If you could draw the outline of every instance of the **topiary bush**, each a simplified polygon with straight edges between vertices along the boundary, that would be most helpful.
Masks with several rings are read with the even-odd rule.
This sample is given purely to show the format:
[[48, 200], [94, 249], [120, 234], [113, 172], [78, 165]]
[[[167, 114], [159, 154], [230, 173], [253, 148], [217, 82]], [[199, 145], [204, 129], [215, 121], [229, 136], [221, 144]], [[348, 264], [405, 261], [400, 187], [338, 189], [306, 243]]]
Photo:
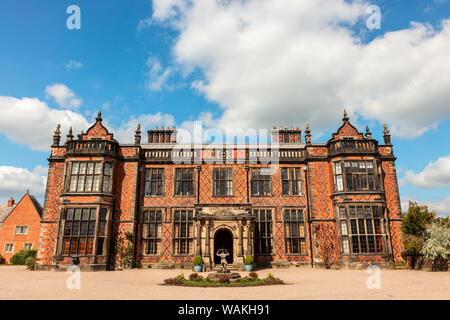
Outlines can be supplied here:
[[245, 265], [252, 265], [254, 262], [253, 256], [251, 255], [247, 255], [245, 258]]
[[10, 263], [16, 265], [25, 265], [28, 257], [36, 257], [37, 253], [37, 250], [24, 249], [13, 255], [14, 256], [10, 259]]
[[197, 266], [201, 266], [203, 263], [202, 257], [197, 255], [197, 256], [194, 257], [194, 265]]

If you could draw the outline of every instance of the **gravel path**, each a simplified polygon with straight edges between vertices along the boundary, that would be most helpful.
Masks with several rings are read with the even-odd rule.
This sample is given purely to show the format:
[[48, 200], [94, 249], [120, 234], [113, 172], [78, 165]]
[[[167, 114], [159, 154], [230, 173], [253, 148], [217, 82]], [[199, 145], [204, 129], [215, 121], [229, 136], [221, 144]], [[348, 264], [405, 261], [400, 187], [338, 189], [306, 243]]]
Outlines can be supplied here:
[[[180, 271], [184, 272], [186, 277], [190, 274], [191, 270], [173, 270], [139, 269], [110, 272], [81, 272], [81, 289], [68, 290], [66, 282], [70, 275], [66, 272], [40, 271], [31, 272], [20, 266], [2, 266], [0, 270], [0, 299], [165, 299], [191, 299], [195, 297], [202, 299], [221, 299], [225, 300], [252, 299], [402, 299], [441, 299], [450, 300], [450, 272], [433, 272], [406, 270], [381, 270], [381, 289], [367, 289], [367, 280], [371, 275], [364, 270], [285, 269], [269, 269], [257, 271], [260, 277], [264, 277], [270, 272], [290, 284], [286, 285], [240, 288], [201, 288], [161, 286], [163, 279], [176, 276]], [[244, 277], [248, 272], [240, 272]]]

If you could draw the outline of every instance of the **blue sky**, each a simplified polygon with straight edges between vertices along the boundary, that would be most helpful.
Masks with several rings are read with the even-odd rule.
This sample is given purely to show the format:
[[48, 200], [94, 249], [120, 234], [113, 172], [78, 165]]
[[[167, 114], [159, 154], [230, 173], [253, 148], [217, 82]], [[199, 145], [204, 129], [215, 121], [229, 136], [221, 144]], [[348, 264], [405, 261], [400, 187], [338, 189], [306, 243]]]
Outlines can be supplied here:
[[[205, 128], [269, 128], [273, 125], [301, 126], [310, 123], [314, 142], [325, 142], [341, 123], [343, 109], [347, 108], [353, 123], [362, 130], [368, 123], [375, 139], [382, 141], [382, 123], [386, 122], [391, 130], [403, 204], [410, 199], [429, 205], [441, 214], [450, 214], [450, 74], [450, 26], [444, 22], [450, 18], [450, 1], [441, 0], [395, 1], [289, 1], [206, 1], [165, 0], [143, 1], [22, 1], [0, 0], [0, 125], [0, 201], [5, 202], [11, 195], [17, 198], [28, 188], [42, 201], [52, 131], [58, 122], [62, 124], [63, 142], [70, 124], [78, 131], [86, 130], [100, 107], [107, 124], [121, 141], [130, 139], [138, 121], [146, 129], [164, 125], [189, 128], [194, 120], [202, 120]], [[78, 5], [81, 11], [81, 29], [69, 30], [66, 25], [68, 5]], [[366, 24], [369, 14], [365, 11], [369, 5], [378, 5], [381, 11], [381, 29], [369, 29]]]

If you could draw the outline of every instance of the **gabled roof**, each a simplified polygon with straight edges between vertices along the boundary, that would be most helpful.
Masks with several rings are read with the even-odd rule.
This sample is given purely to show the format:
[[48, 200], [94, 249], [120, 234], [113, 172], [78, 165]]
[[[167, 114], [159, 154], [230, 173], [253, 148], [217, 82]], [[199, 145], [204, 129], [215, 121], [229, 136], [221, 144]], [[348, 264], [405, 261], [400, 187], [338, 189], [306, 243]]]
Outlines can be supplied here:
[[19, 202], [11, 207], [8, 207], [5, 203], [4, 205], [0, 205], [0, 223], [3, 223], [10, 215], [19, 204], [28, 196], [33, 204], [40, 218], [42, 217], [43, 209], [39, 202], [37, 201], [35, 197], [31, 195], [27, 192], [21, 199]]
[[4, 223], [3, 222], [9, 215], [16, 205], [14, 205], [10, 207], [9, 208], [7, 204], [0, 204], [0, 223]]

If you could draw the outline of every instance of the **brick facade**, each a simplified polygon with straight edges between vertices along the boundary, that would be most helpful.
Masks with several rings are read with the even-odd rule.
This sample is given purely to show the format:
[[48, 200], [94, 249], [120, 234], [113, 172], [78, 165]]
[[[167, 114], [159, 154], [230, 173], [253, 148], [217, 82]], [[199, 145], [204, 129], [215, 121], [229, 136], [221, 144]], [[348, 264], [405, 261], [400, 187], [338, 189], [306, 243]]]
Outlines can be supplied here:
[[[12, 256], [16, 253], [24, 249], [32, 249], [36, 250], [38, 246], [40, 231], [40, 223], [42, 211], [42, 208], [35, 198], [27, 192], [18, 203], [14, 206], [10, 212], [0, 220], [0, 253], [5, 259], [8, 264]], [[7, 244], [12, 244], [13, 248], [12, 252], [6, 251]], [[25, 229], [18, 230], [22, 227], [25, 227]], [[32, 246], [26, 248], [25, 245]]]
[[[311, 143], [310, 127], [306, 127], [305, 144], [301, 140], [300, 129], [273, 129], [272, 144], [267, 144], [258, 150], [248, 145], [237, 145], [228, 153], [219, 146], [181, 146], [176, 144], [176, 129], [148, 130], [148, 143], [142, 145], [140, 127], [136, 130], [135, 145], [120, 145], [102, 124], [100, 112], [95, 124], [75, 139], [70, 131], [65, 143], [61, 146], [59, 128], [55, 131], [51, 154], [38, 256], [39, 268], [63, 268], [71, 263], [73, 255], [79, 257], [82, 267], [89, 269], [112, 269], [119, 264], [118, 256], [114, 248], [119, 235], [128, 232], [133, 234], [133, 259], [139, 265], [157, 266], [162, 264], [191, 265], [195, 255], [201, 255], [209, 268], [214, 266], [215, 250], [226, 244], [231, 252], [230, 263], [242, 265], [247, 254], [254, 255], [257, 264], [314, 265], [323, 262], [315, 230], [330, 230], [330, 240], [334, 245], [333, 259], [342, 265], [352, 266], [357, 263], [377, 263], [388, 264], [402, 259], [399, 223], [401, 212], [395, 166], [389, 132], [385, 129], [385, 145], [378, 145], [367, 129], [365, 136], [352, 126], [345, 114], [341, 126], [327, 143]], [[337, 184], [336, 162], [346, 170], [348, 164], [367, 168], [367, 174], [355, 177], [362, 185], [350, 188], [345, 174], [342, 190]], [[231, 194], [214, 195], [213, 174], [219, 168], [231, 168]], [[270, 168], [269, 194], [253, 195], [252, 174], [256, 168]], [[181, 196], [176, 194], [176, 169], [193, 168], [192, 194]], [[160, 194], [148, 194], [145, 189], [146, 170], [162, 168], [161, 189]], [[96, 163], [103, 169], [112, 167], [111, 180], [106, 172], [87, 178], [73, 175], [81, 175], [81, 162]], [[162, 215], [158, 223], [148, 225], [153, 231], [154, 239], [144, 241], [148, 232], [144, 217], [147, 212]], [[283, 182], [282, 171], [296, 172], [297, 194], [288, 194], [289, 182]], [[176, 214], [185, 211], [192, 211], [192, 222], [177, 225]], [[99, 179], [100, 186], [96, 185], [96, 190], [80, 190], [93, 179]], [[265, 253], [256, 242], [269, 246]], [[90, 172], [83, 163], [84, 176]], [[288, 221], [291, 214], [295, 214], [296, 220]], [[90, 219], [80, 217], [91, 212]], [[176, 240], [186, 250], [176, 247]], [[269, 215], [265, 221], [259, 214]], [[147, 250], [151, 243], [156, 249]], [[188, 240], [178, 240], [181, 235]], [[217, 235], [222, 231], [223, 239]]]

